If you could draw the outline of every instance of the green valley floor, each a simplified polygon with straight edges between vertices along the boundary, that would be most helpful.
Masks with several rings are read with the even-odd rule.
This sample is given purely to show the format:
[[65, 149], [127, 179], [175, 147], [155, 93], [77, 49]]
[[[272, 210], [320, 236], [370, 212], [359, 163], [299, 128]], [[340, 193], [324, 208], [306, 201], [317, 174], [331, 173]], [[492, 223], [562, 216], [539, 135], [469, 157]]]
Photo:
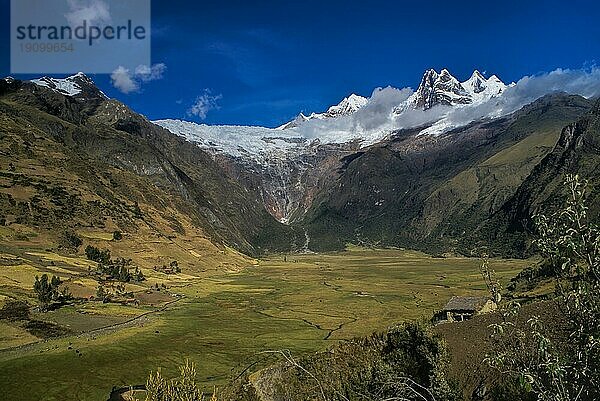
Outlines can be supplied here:
[[[290, 349], [293, 353], [311, 352], [324, 349], [336, 342], [384, 329], [395, 322], [428, 318], [454, 295], [484, 295], [486, 290], [479, 273], [480, 260], [454, 257], [435, 258], [414, 251], [352, 248], [341, 253], [294, 255], [273, 255], [241, 270], [187, 279], [169, 288], [169, 292], [177, 295], [171, 303], [148, 309], [142, 317], [133, 313], [126, 318], [110, 319], [110, 306], [97, 313], [106, 317], [106, 325], [91, 331], [83, 329], [75, 335], [16, 346], [0, 337], [0, 386], [3, 398], [13, 401], [47, 400], [66, 401], [77, 400], [106, 401], [112, 388], [143, 383], [149, 372], [160, 366], [166, 375], [175, 374], [176, 369], [187, 357], [197, 364], [199, 380], [207, 392], [223, 385], [250, 365], [259, 366], [266, 350]], [[503, 282], [507, 281], [532, 262], [524, 260], [493, 260], [492, 265]], [[72, 305], [48, 314], [44, 318], [53, 319], [53, 314], [69, 315], [73, 325], [78, 325], [73, 316], [85, 316]]]

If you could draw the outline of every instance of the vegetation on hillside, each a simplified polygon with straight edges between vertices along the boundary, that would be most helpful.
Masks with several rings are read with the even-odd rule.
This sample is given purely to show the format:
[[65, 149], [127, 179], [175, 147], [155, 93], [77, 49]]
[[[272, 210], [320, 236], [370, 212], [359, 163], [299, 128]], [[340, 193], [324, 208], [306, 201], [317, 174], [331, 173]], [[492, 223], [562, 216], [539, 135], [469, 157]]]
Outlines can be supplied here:
[[53, 275], [50, 280], [48, 274], [44, 274], [40, 277], [36, 276], [33, 288], [36, 295], [40, 303], [40, 309], [45, 312], [53, 302], [64, 302], [72, 297], [66, 288], [61, 291], [59, 289], [61, 282], [60, 278]]
[[[443, 341], [430, 333], [426, 327], [415, 323], [406, 323], [391, 328], [387, 331], [337, 345], [324, 352], [296, 357], [288, 350], [264, 351], [261, 355], [278, 357], [281, 361], [251, 376], [243, 375], [219, 393], [219, 400], [245, 400], [249, 401], [272, 400], [293, 400], [338, 401], [367, 400], [376, 401], [393, 400], [448, 401], [459, 400], [458, 391], [448, 380], [446, 372], [448, 361]], [[180, 378], [168, 380], [161, 375], [160, 370], [149, 375], [146, 386], [147, 392], [146, 401], [199, 401], [204, 398], [195, 380], [195, 367], [187, 361], [180, 369]]]
[[[184, 364], [179, 368], [180, 372], [180, 376], [172, 379], [168, 379], [163, 376], [160, 370], [150, 374], [146, 382], [146, 401], [203, 401], [206, 399], [196, 382], [196, 368], [194, 364], [187, 359]], [[217, 401], [216, 394], [212, 394], [211, 401]]]
[[136, 281], [140, 282], [145, 280], [145, 277], [141, 270], [136, 266], [132, 266], [132, 260], [130, 259], [119, 258], [111, 259], [111, 255], [110, 250], [106, 249], [103, 250], [90, 245], [88, 245], [85, 250], [86, 255], [89, 260], [94, 261], [98, 263], [98, 268], [95, 273], [104, 277], [122, 282]]
[[506, 374], [515, 377], [526, 391], [534, 393], [540, 401], [592, 401], [600, 399], [600, 298], [600, 230], [588, 220], [588, 207], [585, 200], [585, 184], [576, 176], [567, 176], [565, 184], [569, 191], [569, 198], [564, 208], [548, 216], [542, 214], [535, 216], [539, 237], [535, 242], [544, 259], [543, 270], [552, 272], [556, 281], [556, 302], [561, 313], [561, 321], [546, 322], [535, 316], [529, 318], [525, 324], [518, 324], [520, 304], [514, 301], [505, 307], [503, 321], [493, 326], [496, 343], [495, 351], [487, 358], [490, 364]]

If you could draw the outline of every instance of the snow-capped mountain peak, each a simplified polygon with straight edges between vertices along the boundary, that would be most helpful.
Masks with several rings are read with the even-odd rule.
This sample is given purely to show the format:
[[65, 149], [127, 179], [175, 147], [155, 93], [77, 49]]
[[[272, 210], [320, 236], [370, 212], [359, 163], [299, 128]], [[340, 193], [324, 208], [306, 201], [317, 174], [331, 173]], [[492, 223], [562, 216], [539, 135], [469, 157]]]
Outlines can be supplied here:
[[37, 79], [29, 81], [39, 86], [45, 87], [63, 95], [74, 97], [99, 98], [109, 99], [106, 95], [96, 87], [95, 82], [82, 72], [78, 72], [77, 74], [64, 78], [53, 78], [47, 76]]
[[409, 100], [408, 105], [398, 108], [396, 113], [406, 110], [406, 106], [418, 109], [426, 110], [435, 106], [440, 105], [452, 106], [469, 104], [486, 100], [503, 92], [506, 86], [498, 77], [494, 75], [487, 79], [476, 69], [469, 79], [461, 83], [446, 69], [442, 69], [439, 75], [435, 70], [431, 69], [425, 72], [418, 88]]
[[478, 70], [474, 70], [474, 71], [470, 78], [466, 81], [461, 84], [469, 93], [479, 93], [483, 91], [486, 87], [485, 82], [486, 84], [486, 79]]
[[457, 104], [464, 104], [469, 103], [469, 96], [465, 89], [457, 79], [446, 69], [442, 69], [439, 75], [435, 70], [431, 69], [426, 71], [416, 92], [412, 95], [409, 103], [413, 108], [426, 110], [439, 104], [447, 105], [451, 106]]
[[354, 94], [352, 94], [345, 98], [337, 105], [330, 107], [325, 114], [327, 114], [332, 117], [342, 115], [347, 115], [355, 112], [362, 107], [368, 102], [368, 99], [362, 96]]
[[343, 99], [339, 104], [329, 107], [327, 111], [322, 113], [312, 113], [308, 116], [301, 113], [292, 120], [276, 128], [282, 130], [298, 127], [301, 124], [307, 121], [315, 119], [320, 119], [335, 118], [341, 116], [350, 115], [358, 110], [368, 103], [368, 98], [356, 94], [352, 94]]

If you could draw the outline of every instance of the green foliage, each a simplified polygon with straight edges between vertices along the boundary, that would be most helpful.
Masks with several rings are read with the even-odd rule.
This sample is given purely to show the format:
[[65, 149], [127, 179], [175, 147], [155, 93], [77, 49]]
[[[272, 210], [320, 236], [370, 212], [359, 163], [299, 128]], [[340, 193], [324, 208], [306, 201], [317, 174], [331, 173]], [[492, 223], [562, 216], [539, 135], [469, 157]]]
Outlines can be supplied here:
[[[268, 352], [284, 358], [280, 364], [261, 372], [255, 380], [269, 382], [271, 377], [277, 377], [276, 381], [273, 385], [273, 399], [338, 401], [359, 400], [402, 400], [447, 401], [459, 399], [457, 393], [446, 377], [447, 357], [444, 345], [439, 338], [432, 335], [426, 327], [415, 323], [406, 323], [392, 328], [384, 333], [379, 333], [363, 339], [356, 339], [339, 345], [325, 352], [302, 357], [295, 359], [288, 350]], [[235, 394], [228, 399], [237, 399]]]
[[563, 209], [548, 216], [542, 214], [535, 216], [539, 237], [535, 242], [545, 262], [544, 269], [551, 269], [556, 279], [556, 299], [564, 321], [553, 324], [565, 324], [567, 333], [561, 342], [553, 334], [557, 327], [550, 327], [538, 317], [529, 318], [524, 326], [517, 323], [521, 304], [513, 302], [504, 307], [503, 322], [493, 326], [498, 349], [487, 359], [491, 365], [517, 378], [524, 389], [537, 395], [540, 401], [592, 401], [600, 398], [600, 299], [600, 235], [597, 227], [588, 221], [585, 194], [586, 183], [575, 176], [567, 176], [565, 185], [569, 190], [570, 197]]
[[110, 293], [107, 291], [105, 289], [102, 285], [99, 285], [96, 292], [96, 298], [103, 301], [104, 302], [106, 302], [110, 301]]
[[83, 242], [81, 238], [72, 230], [66, 230], [61, 233], [59, 240], [59, 247], [72, 251], [77, 251]]
[[[188, 360], [186, 360], [185, 364], [180, 367], [180, 377], [169, 380], [163, 377], [160, 370], [150, 374], [146, 383], [146, 401], [203, 401], [205, 397], [196, 384], [196, 370], [195, 365]], [[214, 395], [211, 399], [216, 401]]]
[[132, 274], [132, 279], [137, 282], [141, 282], [145, 280], [146, 279], [142, 271], [136, 266]]
[[146, 279], [137, 266], [132, 274], [130, 271], [132, 264], [132, 260], [121, 258], [111, 259], [110, 250], [106, 249], [104, 251], [93, 246], [88, 245], [85, 250], [87, 258], [98, 263], [98, 269], [100, 274], [104, 274], [117, 281], [126, 282], [133, 280], [141, 282]]
[[108, 249], [104, 250], [100, 250], [100, 249], [90, 245], [85, 248], [86, 257], [90, 260], [94, 261], [98, 263], [107, 264], [110, 262], [111, 255]]
[[119, 230], [113, 232], [113, 240], [118, 241], [119, 241], [123, 238], [122, 235], [121, 231], [117, 231]]
[[177, 261], [175, 260], [171, 262], [170, 263], [170, 267], [174, 272], [179, 273], [181, 272], [181, 268], [179, 266]]
[[53, 275], [50, 281], [47, 274], [43, 274], [40, 279], [39, 275], [35, 277], [34, 290], [40, 303], [41, 308], [43, 311], [47, 310], [51, 303], [55, 301], [61, 302], [71, 297], [65, 288], [64, 292], [59, 292], [59, 288], [61, 281], [59, 277]]

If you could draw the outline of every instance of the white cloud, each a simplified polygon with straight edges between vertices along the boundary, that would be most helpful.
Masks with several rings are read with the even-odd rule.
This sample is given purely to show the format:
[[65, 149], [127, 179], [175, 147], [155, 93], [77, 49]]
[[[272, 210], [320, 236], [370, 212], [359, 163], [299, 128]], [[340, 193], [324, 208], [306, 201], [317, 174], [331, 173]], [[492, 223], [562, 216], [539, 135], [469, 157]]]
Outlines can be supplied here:
[[325, 141], [341, 142], [356, 138], [363, 138], [367, 142], [379, 140], [384, 133], [390, 133], [397, 130], [433, 125], [427, 132], [440, 133], [450, 129], [463, 126], [473, 121], [485, 118], [494, 118], [509, 114], [545, 95], [558, 92], [581, 95], [587, 98], [600, 95], [600, 68], [593, 67], [589, 69], [558, 69], [551, 72], [525, 77], [506, 89], [501, 96], [495, 97], [483, 103], [461, 107], [437, 106], [424, 111], [408, 108], [400, 114], [393, 113], [394, 108], [406, 100], [414, 92], [411, 88], [397, 89], [389, 87], [375, 89], [368, 103], [352, 115], [329, 119], [308, 121], [294, 130], [301, 135], [308, 138], [318, 138]]
[[221, 94], [213, 95], [210, 89], [205, 89], [203, 94], [197, 97], [193, 105], [189, 108], [187, 112], [188, 116], [196, 116], [203, 120], [205, 119], [209, 111], [219, 109], [218, 101], [223, 98]]
[[114, 87], [126, 94], [136, 92], [140, 90], [141, 84], [152, 81], [162, 79], [167, 68], [164, 63], [160, 63], [150, 66], [144, 65], [140, 65], [132, 72], [128, 69], [120, 65], [111, 75], [111, 81]]
[[119, 66], [111, 75], [111, 82], [113, 86], [123, 93], [128, 94], [139, 90], [139, 85], [132, 77], [129, 69]]
[[79, 26], [85, 21], [90, 25], [102, 26], [111, 23], [111, 18], [109, 6], [104, 0], [68, 0], [69, 12], [64, 16], [72, 27]]
[[142, 81], [145, 82], [162, 79], [163, 75], [166, 70], [166, 65], [163, 63], [159, 63], [151, 66], [143, 65], [138, 66], [135, 71], [135, 76]]

